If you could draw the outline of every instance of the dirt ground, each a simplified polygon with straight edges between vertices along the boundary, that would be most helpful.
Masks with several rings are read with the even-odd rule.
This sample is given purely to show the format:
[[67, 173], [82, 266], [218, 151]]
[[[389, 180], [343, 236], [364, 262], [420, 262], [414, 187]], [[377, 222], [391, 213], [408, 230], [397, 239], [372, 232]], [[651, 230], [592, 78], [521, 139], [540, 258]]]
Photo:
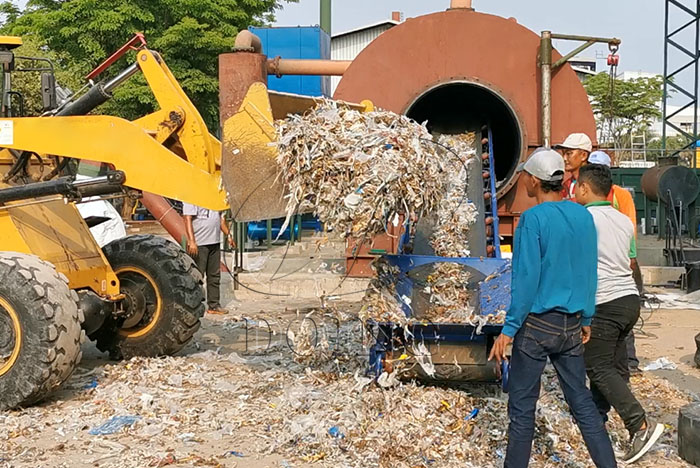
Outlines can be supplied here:
[[[62, 390], [40, 406], [0, 414], [0, 468], [161, 467], [300, 467], [360, 466], [403, 467], [501, 466], [505, 445], [505, 398], [496, 392], [483, 397], [464, 389], [453, 389], [406, 384], [388, 389], [378, 389], [361, 373], [367, 359], [362, 332], [351, 317], [314, 316], [308, 321], [295, 310], [318, 304], [302, 301], [262, 298], [258, 301], [232, 302], [230, 316], [206, 316], [194, 341], [178, 357], [113, 362], [88, 343], [79, 369]], [[678, 409], [700, 393], [700, 371], [693, 366], [694, 337], [700, 327], [700, 311], [660, 310], [644, 313], [644, 326], [637, 334], [637, 347], [643, 365], [663, 356], [678, 364], [678, 369], [646, 372], [632, 384], [650, 415], [667, 425], [667, 433], [654, 450], [636, 466], [690, 467], [677, 457], [675, 427]], [[545, 381], [532, 467], [559, 466], [586, 467], [585, 450], [551, 376]], [[313, 325], [319, 336], [327, 338], [325, 359], [305, 358], [299, 355], [304, 323]], [[104, 436], [90, 433], [113, 417], [134, 416], [133, 423]], [[609, 425], [617, 451], [624, 450], [625, 438], [619, 420], [615, 419]], [[356, 311], [360, 304], [339, 304], [338, 310]], [[482, 412], [471, 422], [462, 418], [477, 408]]]

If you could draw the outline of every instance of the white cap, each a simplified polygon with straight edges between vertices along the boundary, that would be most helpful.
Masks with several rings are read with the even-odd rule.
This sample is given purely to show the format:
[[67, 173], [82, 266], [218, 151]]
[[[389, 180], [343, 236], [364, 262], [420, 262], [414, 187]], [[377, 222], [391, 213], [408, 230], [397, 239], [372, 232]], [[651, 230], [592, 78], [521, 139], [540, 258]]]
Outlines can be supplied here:
[[603, 151], [595, 151], [589, 155], [588, 159], [588, 163], [595, 164], [604, 165], [611, 168], [611, 159], [609, 155]]
[[582, 133], [573, 133], [568, 136], [564, 142], [560, 144], [555, 146], [555, 148], [573, 149], [577, 149], [586, 151], [590, 153], [592, 150], [592, 143], [590, 138], [586, 134]]
[[563, 180], [564, 176], [565, 166], [564, 160], [560, 154], [553, 150], [548, 148], [537, 148], [531, 155], [526, 162], [519, 165], [517, 171], [525, 171], [537, 178], [541, 180], [551, 182]]

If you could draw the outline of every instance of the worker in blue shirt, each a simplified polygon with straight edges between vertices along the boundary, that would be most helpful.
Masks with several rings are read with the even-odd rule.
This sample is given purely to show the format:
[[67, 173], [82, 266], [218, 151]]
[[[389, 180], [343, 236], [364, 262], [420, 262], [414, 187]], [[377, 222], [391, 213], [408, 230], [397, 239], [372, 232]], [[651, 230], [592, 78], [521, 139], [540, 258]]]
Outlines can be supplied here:
[[506, 358], [506, 347], [512, 343], [508, 408], [510, 420], [505, 468], [527, 468], [530, 458], [534, 433], [536, 404], [539, 397], [541, 379], [548, 357], [555, 368], [566, 400], [570, 407], [593, 461], [598, 468], [617, 467], [610, 439], [586, 383], [586, 373], [582, 345], [590, 339], [590, 327], [595, 308], [597, 273], [597, 236], [592, 216], [585, 208], [570, 201], [562, 201], [562, 183], [564, 175], [564, 161], [558, 153], [550, 149], [537, 149], [518, 169], [522, 171], [521, 178], [529, 196], [536, 199], [537, 205], [525, 211], [521, 217], [515, 234], [512, 279], [512, 300], [501, 335], [494, 341], [489, 360], [496, 359], [499, 363]]

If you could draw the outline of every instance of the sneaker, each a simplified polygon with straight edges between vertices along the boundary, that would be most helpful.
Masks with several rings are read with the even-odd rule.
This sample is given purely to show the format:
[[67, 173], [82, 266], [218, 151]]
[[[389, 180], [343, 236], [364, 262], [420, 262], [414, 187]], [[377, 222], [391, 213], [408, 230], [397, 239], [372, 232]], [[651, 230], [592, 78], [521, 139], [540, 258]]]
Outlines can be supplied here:
[[659, 423], [653, 423], [647, 420], [647, 425], [646, 429], [638, 431], [631, 439], [631, 447], [624, 458], [625, 463], [634, 463], [650, 450], [662, 434], [664, 430], [664, 426]]

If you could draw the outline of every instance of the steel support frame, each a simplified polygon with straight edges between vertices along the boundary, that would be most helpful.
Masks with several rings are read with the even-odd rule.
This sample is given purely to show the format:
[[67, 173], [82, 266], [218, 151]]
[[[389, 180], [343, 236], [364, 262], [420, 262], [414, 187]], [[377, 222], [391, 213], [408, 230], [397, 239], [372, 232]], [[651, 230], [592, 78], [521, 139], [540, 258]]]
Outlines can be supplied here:
[[[666, 148], [667, 128], [670, 127], [687, 139], [688, 143], [682, 148], [674, 152], [670, 157], [677, 156], [680, 152], [694, 147], [698, 137], [698, 92], [700, 64], [700, 0], [691, 0], [692, 7], [687, 6], [683, 0], [665, 0], [664, 52], [663, 109], [662, 142], [663, 155], [666, 155]], [[693, 110], [693, 130], [692, 134], [671, 122], [671, 118], [692, 106]], [[668, 114], [669, 92], [670, 88], [688, 98], [687, 103], [672, 113]], [[691, 67], [694, 69], [694, 77], [692, 89], [687, 86], [674, 82], [674, 78], [680, 73]], [[669, 50], [678, 50], [690, 60], [677, 67], [671, 67]], [[680, 27], [670, 30], [670, 20], [671, 10], [685, 13], [687, 21], [684, 21]], [[676, 40], [678, 34], [694, 30], [694, 40], [692, 46], [682, 44]], [[691, 162], [693, 169], [697, 167], [696, 157], [693, 157]]]
[[[565, 64], [571, 58], [597, 43], [607, 43], [611, 49], [616, 51], [621, 43], [621, 39], [599, 37], [562, 34], [555, 34], [550, 31], [542, 31], [541, 38], [538, 61], [540, 67], [541, 79], [540, 107], [541, 117], [541, 137], [542, 145], [546, 147], [551, 147], [551, 89], [552, 73]], [[553, 50], [553, 40], [579, 41], [584, 43], [554, 62], [552, 58]]]

